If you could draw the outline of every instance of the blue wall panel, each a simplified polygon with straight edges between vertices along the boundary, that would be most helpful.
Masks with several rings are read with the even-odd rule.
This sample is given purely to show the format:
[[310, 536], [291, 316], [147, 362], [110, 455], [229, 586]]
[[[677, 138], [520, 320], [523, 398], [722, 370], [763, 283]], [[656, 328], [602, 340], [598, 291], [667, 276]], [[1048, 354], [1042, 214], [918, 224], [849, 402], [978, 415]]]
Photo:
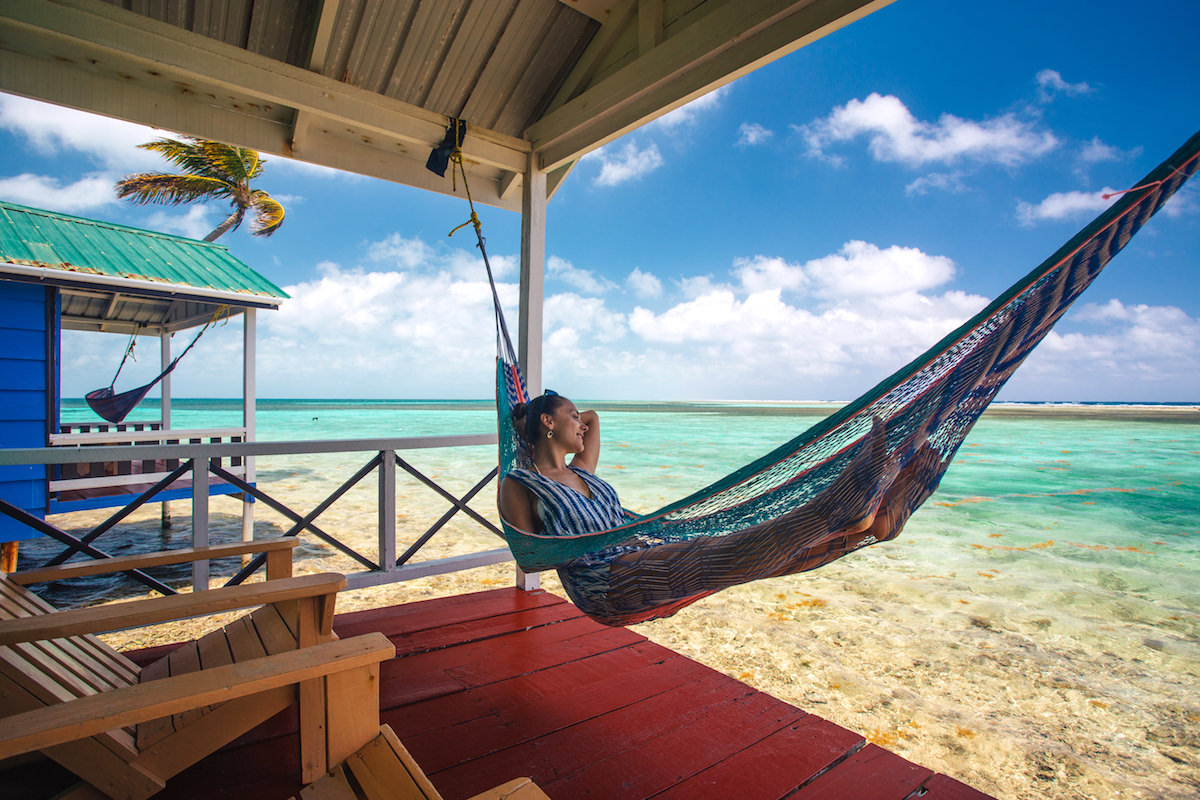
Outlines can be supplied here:
[[[0, 280], [0, 448], [44, 447], [47, 443], [49, 402], [47, 397], [49, 366], [47, 362], [52, 355], [52, 331], [46, 331], [53, 309], [47, 308], [53, 297], [45, 288], [36, 285]], [[36, 515], [43, 516], [47, 509], [45, 467], [20, 465], [0, 468], [0, 497]], [[32, 537], [36, 533], [4, 515], [0, 515], [0, 542]]]

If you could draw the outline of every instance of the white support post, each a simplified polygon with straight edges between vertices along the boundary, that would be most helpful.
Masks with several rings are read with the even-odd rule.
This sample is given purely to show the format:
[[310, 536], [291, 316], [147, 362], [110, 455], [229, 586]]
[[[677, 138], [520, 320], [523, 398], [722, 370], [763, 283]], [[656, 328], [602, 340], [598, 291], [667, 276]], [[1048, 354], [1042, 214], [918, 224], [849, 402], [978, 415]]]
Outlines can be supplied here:
[[[243, 426], [245, 430], [245, 441], [252, 442], [256, 440], [256, 309], [247, 307], [243, 313]], [[243, 499], [242, 518], [242, 541], [253, 541], [254, 513], [254, 505], [249, 495], [245, 495]], [[244, 462], [245, 473], [244, 480], [249, 484], [254, 484], [256, 477], [254, 456], [247, 456]]]
[[[523, 181], [522, 196], [520, 295], [518, 357], [531, 394], [535, 396], [542, 392], [542, 354], [543, 320], [547, 189], [547, 174], [539, 169], [539, 157], [535, 152], [530, 157]], [[516, 571], [516, 583], [519, 589], [530, 591], [540, 588], [540, 577], [538, 573], [526, 574], [518, 567]]]
[[[171, 422], [171, 375], [167, 374], [160, 382], [161, 400], [161, 425], [163, 430], [169, 429]], [[160, 370], [166, 370], [171, 360], [171, 334], [165, 330], [160, 335], [160, 359], [161, 365]]]
[[[171, 375], [167, 374], [160, 383], [161, 403], [160, 425], [163, 431], [169, 430], [171, 426]], [[166, 370], [171, 360], [171, 334], [164, 329], [160, 335], [160, 370]], [[160, 512], [161, 529], [166, 530], [171, 527], [171, 506], [169, 501], [165, 501], [161, 503]]]
[[[205, 547], [209, 545], [209, 460], [205, 457], [196, 457], [192, 474], [193, 488], [192, 497], [192, 547]], [[205, 560], [193, 561], [193, 591], [207, 590], [209, 579], [209, 562]]]
[[392, 572], [396, 570], [397, 551], [396, 538], [396, 454], [394, 450], [383, 450], [381, 454], [381, 462], [379, 470], [379, 502], [378, 506], [379, 520], [379, 546], [378, 550], [380, 566], [384, 572]]

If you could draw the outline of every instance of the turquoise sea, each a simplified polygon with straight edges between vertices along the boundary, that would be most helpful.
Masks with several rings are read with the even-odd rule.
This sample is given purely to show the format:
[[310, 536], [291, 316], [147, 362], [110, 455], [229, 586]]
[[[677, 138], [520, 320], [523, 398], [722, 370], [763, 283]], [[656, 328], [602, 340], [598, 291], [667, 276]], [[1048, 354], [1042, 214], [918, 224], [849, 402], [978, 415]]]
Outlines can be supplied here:
[[[726, 591], [666, 621], [638, 626], [646, 635], [848, 727], [856, 728], [878, 743], [1002, 797], [1200, 797], [1200, 490], [1200, 408], [1193, 406], [1028, 405], [997, 405], [978, 422], [937, 491], [895, 541], [862, 550], [815, 572]], [[599, 473], [616, 487], [626, 506], [643, 513], [698, 489], [797, 434], [836, 408], [831, 404], [643, 403], [599, 403], [604, 445]], [[491, 402], [259, 400], [257, 416], [258, 440], [334, 439], [489, 433], [496, 428]], [[306, 512], [373, 454], [260, 458], [258, 484]], [[461, 494], [494, 466], [494, 447], [404, 452], [412, 465]], [[376, 488], [370, 479], [321, 518], [325, 529], [372, 550]], [[175, 399], [171, 412], [176, 429], [239, 426], [241, 401]], [[445, 511], [446, 502], [407, 479], [399, 490], [400, 539], [413, 539]], [[116, 532], [134, 549], [156, 549], [163, 541], [152, 514]], [[468, 552], [497, 546], [475, 526], [455, 522], [434, 540], [461, 537]], [[236, 538], [238, 503], [222, 498], [212, 504], [218, 537]], [[64, 401], [63, 421], [85, 421], [91, 414], [82, 402]], [[265, 512], [255, 515], [260, 535], [285, 526]], [[187, 504], [177, 503], [175, 536], [186, 540]], [[493, 516], [494, 492], [488, 488], [471, 505]], [[512, 567], [489, 570], [481, 588], [503, 581]], [[83, 531], [102, 516], [56, 523]], [[131, 417], [155, 420], [158, 406], [150, 402]], [[80, 588], [85, 596], [115, 586]], [[309, 557], [323, 550], [315, 543], [306, 546]]]

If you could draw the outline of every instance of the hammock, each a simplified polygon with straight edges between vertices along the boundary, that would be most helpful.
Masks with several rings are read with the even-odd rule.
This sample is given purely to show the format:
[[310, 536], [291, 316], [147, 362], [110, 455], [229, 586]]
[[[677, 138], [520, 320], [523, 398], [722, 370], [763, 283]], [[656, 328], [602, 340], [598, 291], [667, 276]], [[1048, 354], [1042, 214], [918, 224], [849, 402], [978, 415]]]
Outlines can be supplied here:
[[[1009, 377], [1107, 263], [1197, 169], [1200, 132], [1053, 255], [968, 322], [854, 402], [779, 448], [690, 496], [611, 530], [561, 538], [519, 530], [502, 520], [506, 538], [519, 567], [528, 573], [557, 567], [568, 597], [588, 615], [609, 625], [626, 625], [666, 616], [718, 590], [753, 580], [791, 574], [819, 567], [862, 546], [896, 537], [911, 514], [933, 493], [968, 432]], [[529, 401], [484, 250], [484, 259], [492, 285], [497, 325], [497, 402], [500, 448], [500, 478], [525, 463], [509, 413], [515, 403]]]
[[120, 364], [109, 386], [91, 391], [85, 395], [85, 399], [94, 412], [107, 421], [114, 424], [120, 423], [141, 401], [151, 389], [174, 370], [178, 363], [195, 345], [206, 330], [222, 316], [228, 316], [229, 308], [223, 305], [197, 334], [192, 341], [179, 355], [175, 357], [161, 373], [146, 385], [120, 393], [115, 393], [114, 388], [117, 379], [126, 361], [133, 353], [137, 332], [142, 325], [136, 325]]

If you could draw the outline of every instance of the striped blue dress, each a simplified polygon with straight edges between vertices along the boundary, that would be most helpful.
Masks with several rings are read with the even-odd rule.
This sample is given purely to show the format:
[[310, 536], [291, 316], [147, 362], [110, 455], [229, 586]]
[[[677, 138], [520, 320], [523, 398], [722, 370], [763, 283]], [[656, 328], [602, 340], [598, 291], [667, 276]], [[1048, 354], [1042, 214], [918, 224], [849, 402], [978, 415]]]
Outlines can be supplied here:
[[[530, 490], [536, 499], [535, 511], [543, 523], [542, 534], [557, 536], [581, 535], [615, 527], [631, 519], [622, 508], [615, 488], [586, 470], [571, 467], [581, 478], [591, 493], [590, 498], [576, 490], [530, 470], [514, 469], [507, 474]], [[611, 625], [621, 625], [620, 610], [613, 607], [608, 598], [610, 579], [610, 561], [616, 554], [637, 549], [634, 544], [621, 544], [574, 560], [560, 567], [557, 571], [567, 595], [575, 605], [599, 621]]]
[[611, 485], [587, 471], [571, 466], [572, 471], [579, 475], [592, 497], [531, 470], [515, 469], [507, 474], [533, 493], [536, 500], [535, 509], [543, 524], [542, 534], [556, 536], [566, 536], [590, 533], [618, 526], [625, 522], [626, 518], [615, 490]]

